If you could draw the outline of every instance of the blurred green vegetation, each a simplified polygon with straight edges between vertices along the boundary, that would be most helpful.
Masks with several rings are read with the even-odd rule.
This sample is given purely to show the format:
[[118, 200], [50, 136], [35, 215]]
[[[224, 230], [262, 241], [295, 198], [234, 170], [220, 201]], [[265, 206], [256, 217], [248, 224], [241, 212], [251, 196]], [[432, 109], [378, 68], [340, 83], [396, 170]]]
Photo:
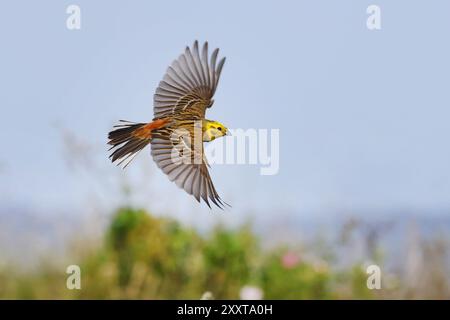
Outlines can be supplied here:
[[71, 259], [72, 264], [78, 264], [81, 269], [81, 290], [67, 290], [66, 285], [67, 275], [64, 268], [43, 264], [32, 272], [20, 273], [12, 267], [4, 266], [0, 268], [0, 298], [10, 298], [41, 299], [46, 298], [69, 299], [110, 299], [114, 298], [137, 299], [198, 299], [209, 291], [215, 299], [239, 299], [245, 287], [251, 287], [253, 291], [262, 292], [263, 298], [274, 299], [323, 299], [346, 298], [372, 298], [375, 294], [366, 287], [366, 275], [361, 266], [355, 266], [343, 272], [332, 271], [326, 259], [308, 259], [303, 256], [302, 250], [283, 247], [262, 250], [260, 240], [252, 231], [250, 225], [245, 225], [233, 230], [218, 226], [206, 234], [202, 234], [171, 219], [152, 216], [147, 211], [124, 208], [117, 211], [105, 233], [103, 244], [96, 248], [88, 248], [85, 244], [76, 251], [84, 253]]

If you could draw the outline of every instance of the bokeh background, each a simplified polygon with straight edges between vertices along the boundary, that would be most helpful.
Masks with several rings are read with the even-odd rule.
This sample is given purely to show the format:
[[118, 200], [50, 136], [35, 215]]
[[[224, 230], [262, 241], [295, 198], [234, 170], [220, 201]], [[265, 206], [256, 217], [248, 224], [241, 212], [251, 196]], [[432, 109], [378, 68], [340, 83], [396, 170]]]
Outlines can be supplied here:
[[[18, 1], [2, 1], [0, 13], [0, 96], [2, 145], [0, 155], [0, 298], [142, 298], [149, 299], [182, 298], [198, 299], [205, 295], [216, 298], [307, 298], [312, 299], [365, 298], [449, 298], [450, 163], [449, 58], [450, 3], [446, 1], [302, 1], [45, 1]], [[227, 60], [209, 118], [219, 120], [231, 128], [280, 129], [280, 173], [261, 177], [259, 165], [214, 165], [211, 171], [217, 190], [233, 208], [223, 211], [200, 205], [166, 179], [145, 151], [124, 171], [109, 163], [105, 135], [117, 120], [147, 121], [152, 118], [152, 95], [167, 66], [194, 40], [208, 40], [211, 47], [220, 47]], [[82, 290], [66, 289], [66, 266], [78, 264], [82, 271]], [[366, 266], [377, 263], [382, 269], [382, 290], [368, 290]], [[371, 31], [366, 28], [366, 8], [373, 3], [381, 7], [381, 30]], [[66, 8], [73, 3], [81, 7], [81, 30], [66, 29]]]

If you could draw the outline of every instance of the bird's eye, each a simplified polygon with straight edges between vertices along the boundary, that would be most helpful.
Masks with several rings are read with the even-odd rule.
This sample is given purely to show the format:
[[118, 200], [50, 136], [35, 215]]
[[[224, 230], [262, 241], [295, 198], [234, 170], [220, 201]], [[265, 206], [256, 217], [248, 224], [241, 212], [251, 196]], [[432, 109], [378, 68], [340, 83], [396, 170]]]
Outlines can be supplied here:
[[220, 131], [222, 131], [222, 128], [220, 127], [216, 128]]

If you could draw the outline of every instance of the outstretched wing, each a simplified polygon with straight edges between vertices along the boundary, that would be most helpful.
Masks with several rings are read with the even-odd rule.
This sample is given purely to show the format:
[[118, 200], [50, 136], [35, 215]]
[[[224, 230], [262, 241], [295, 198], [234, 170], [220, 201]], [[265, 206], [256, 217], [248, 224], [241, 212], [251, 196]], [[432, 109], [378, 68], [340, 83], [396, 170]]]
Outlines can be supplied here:
[[199, 203], [203, 199], [210, 208], [209, 200], [220, 208], [227, 204], [220, 198], [213, 184], [208, 170], [208, 166], [205, 158], [203, 154], [203, 144], [201, 141], [197, 147], [190, 143], [192, 134], [192, 130], [186, 130], [188, 137], [183, 135], [174, 135], [172, 130], [168, 129], [164, 129], [157, 132], [152, 139], [151, 144], [151, 152], [153, 159], [159, 168], [174, 182], [188, 193], [194, 196]]
[[185, 113], [200, 119], [204, 118], [206, 109], [212, 106], [213, 102], [212, 98], [216, 90], [222, 69], [225, 62], [225, 57], [216, 65], [219, 49], [214, 50], [208, 62], [208, 42], [204, 43], [201, 54], [199, 51], [198, 42], [195, 41], [192, 48], [186, 47], [185, 52], [169, 66], [154, 95], [154, 115], [155, 119], [166, 117], [176, 113]]

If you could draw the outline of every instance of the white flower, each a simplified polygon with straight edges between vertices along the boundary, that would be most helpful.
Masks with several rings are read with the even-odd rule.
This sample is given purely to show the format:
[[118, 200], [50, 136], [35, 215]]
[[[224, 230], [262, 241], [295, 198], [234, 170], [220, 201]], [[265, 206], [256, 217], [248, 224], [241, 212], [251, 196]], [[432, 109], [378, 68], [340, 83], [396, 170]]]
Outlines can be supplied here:
[[240, 299], [243, 300], [261, 300], [263, 297], [263, 293], [262, 289], [259, 288], [254, 286], [245, 286], [241, 288], [240, 293]]
[[205, 294], [204, 292], [201, 298], [201, 300], [213, 300], [214, 298], [211, 292], [210, 291], [206, 291]]

